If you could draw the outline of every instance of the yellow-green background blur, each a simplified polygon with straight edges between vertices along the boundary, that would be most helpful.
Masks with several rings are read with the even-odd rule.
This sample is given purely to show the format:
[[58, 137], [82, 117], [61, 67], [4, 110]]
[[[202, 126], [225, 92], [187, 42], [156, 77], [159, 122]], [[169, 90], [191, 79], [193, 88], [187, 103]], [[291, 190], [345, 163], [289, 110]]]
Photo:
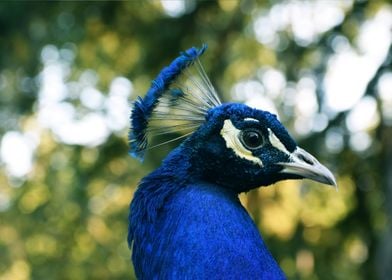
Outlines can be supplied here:
[[89, 2], [0, 2], [0, 279], [133, 279], [134, 275], [126, 242], [128, 206], [139, 180], [156, 167], [173, 145], [151, 150], [143, 164], [128, 156], [127, 135], [131, 101], [145, 93], [156, 74], [183, 50], [206, 43], [210, 46], [201, 61], [223, 100], [241, 102], [278, 113], [281, 120], [301, 146], [313, 154], [336, 174], [340, 191], [310, 181], [288, 181], [240, 195], [241, 199], [255, 220], [270, 250], [290, 279], [392, 279], [392, 50], [392, 4], [388, 1], [258, 1], [246, 0], [194, 1], [167, 1]]

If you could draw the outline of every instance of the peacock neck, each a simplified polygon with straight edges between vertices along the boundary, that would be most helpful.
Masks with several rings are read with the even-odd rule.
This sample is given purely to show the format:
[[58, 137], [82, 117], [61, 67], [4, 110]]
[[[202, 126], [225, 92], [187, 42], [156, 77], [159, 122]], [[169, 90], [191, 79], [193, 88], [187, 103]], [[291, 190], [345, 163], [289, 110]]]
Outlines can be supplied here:
[[[223, 279], [284, 279], [284, 275], [266, 247], [255, 225], [246, 211], [239, 202], [237, 194], [232, 190], [223, 188], [217, 185], [199, 181], [187, 185], [170, 194], [160, 209], [154, 221], [148, 221], [139, 217], [134, 221], [132, 230], [135, 238], [133, 257], [136, 272], [139, 276], [144, 275], [146, 280], [155, 277], [166, 279], [175, 278], [174, 275], [185, 275], [190, 278], [216, 279], [216, 271], [218, 267]], [[154, 193], [155, 197], [149, 196], [149, 200], [144, 200], [144, 204], [156, 199], [160, 196]], [[140, 200], [140, 196], [134, 200], [135, 204]], [[143, 206], [149, 208], [149, 204]]]

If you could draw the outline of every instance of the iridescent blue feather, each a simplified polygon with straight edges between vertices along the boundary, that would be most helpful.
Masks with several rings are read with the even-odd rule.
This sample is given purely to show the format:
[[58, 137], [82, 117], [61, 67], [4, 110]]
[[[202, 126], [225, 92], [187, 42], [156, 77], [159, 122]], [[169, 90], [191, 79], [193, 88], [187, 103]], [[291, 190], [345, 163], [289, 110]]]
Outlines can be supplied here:
[[208, 46], [204, 45], [200, 49], [193, 47], [184, 52], [169, 65], [162, 70], [152, 84], [144, 98], [139, 97], [134, 103], [131, 116], [131, 130], [129, 135], [130, 147], [130, 154], [135, 157], [143, 159], [145, 150], [152, 147], [148, 147], [148, 143], [151, 136], [182, 132], [186, 132], [186, 134], [180, 136], [158, 144], [153, 147], [169, 142], [185, 137], [193, 132], [200, 124], [204, 122], [204, 118], [208, 109], [215, 107], [221, 104], [221, 103], [198, 58], [203, 54]]

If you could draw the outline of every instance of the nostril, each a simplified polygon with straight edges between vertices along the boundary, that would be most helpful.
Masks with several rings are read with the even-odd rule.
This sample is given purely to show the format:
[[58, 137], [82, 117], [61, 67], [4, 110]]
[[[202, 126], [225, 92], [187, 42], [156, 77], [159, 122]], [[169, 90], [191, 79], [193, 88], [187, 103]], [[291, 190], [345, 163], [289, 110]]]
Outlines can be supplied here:
[[313, 165], [313, 161], [310, 159], [301, 154], [299, 154], [298, 157], [299, 159], [310, 165]]

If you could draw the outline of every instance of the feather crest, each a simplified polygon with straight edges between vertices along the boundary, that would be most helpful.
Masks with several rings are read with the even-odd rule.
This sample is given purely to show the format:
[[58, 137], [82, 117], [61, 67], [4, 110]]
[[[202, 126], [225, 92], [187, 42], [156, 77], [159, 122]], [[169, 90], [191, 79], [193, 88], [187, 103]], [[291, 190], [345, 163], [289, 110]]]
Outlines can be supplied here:
[[[144, 98], [138, 97], [134, 103], [131, 115], [131, 130], [129, 136], [131, 155], [142, 160], [146, 150], [161, 145], [184, 138], [192, 133], [204, 122], [208, 110], [221, 104], [218, 96], [203, 68], [199, 60], [199, 56], [203, 54], [208, 46], [204, 45], [200, 49], [193, 47], [184, 52], [169, 65], [162, 70], [152, 84]], [[180, 137], [177, 135], [154, 146], [148, 146], [149, 138], [154, 136], [172, 135], [176, 133], [181, 133]]]

